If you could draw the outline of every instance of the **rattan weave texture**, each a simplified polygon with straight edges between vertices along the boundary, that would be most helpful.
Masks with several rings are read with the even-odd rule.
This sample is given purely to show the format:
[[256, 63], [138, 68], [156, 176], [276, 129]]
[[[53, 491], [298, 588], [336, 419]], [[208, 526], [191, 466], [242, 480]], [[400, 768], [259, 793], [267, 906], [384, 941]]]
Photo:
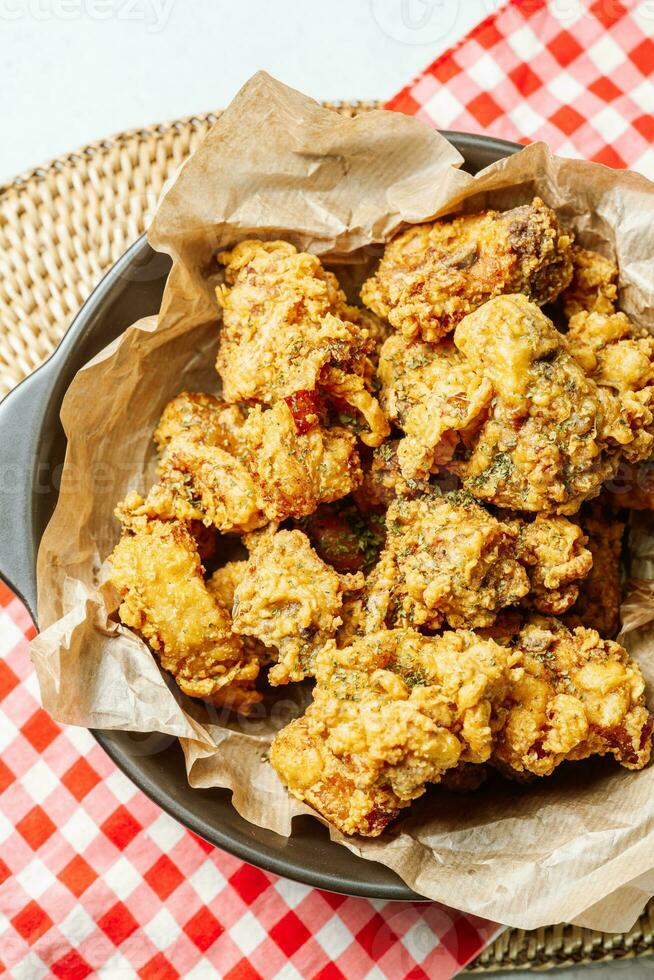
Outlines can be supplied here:
[[[214, 112], [120, 134], [97, 142], [0, 185], [0, 398], [48, 357], [101, 277], [145, 229], [164, 183], [193, 150], [219, 115]], [[605, 934], [564, 924], [528, 932], [509, 929], [476, 959], [466, 972], [478, 973], [527, 968], [543, 970], [567, 965], [654, 954], [654, 900], [628, 934]], [[376, 107], [376, 103], [352, 102], [327, 105], [342, 114], [351, 115]]]

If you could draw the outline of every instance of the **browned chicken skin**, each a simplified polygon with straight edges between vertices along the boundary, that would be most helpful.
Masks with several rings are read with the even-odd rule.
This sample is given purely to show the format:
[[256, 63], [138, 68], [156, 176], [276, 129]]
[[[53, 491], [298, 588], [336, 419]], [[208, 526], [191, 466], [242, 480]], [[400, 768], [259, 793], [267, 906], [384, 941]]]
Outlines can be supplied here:
[[618, 643], [601, 639], [595, 631], [581, 628], [570, 631], [557, 620], [534, 617], [521, 631], [516, 642], [521, 656], [510, 669], [510, 689], [507, 714], [495, 742], [494, 755], [500, 762], [519, 772], [527, 771], [539, 776], [548, 775], [563, 761], [583, 759], [593, 755], [612, 754], [620, 764], [630, 769], [640, 769], [649, 762], [653, 719], [645, 706], [643, 678], [638, 667]]
[[555, 299], [572, 279], [571, 237], [561, 229], [553, 212], [536, 197], [532, 203], [505, 212], [489, 211], [438, 220], [431, 224], [413, 226], [388, 243], [376, 274], [364, 284], [361, 293], [363, 302], [379, 315], [384, 317], [408, 339], [420, 338], [429, 342], [437, 342], [454, 329], [461, 319], [490, 299], [502, 293], [523, 293], [540, 306]]
[[218, 256], [224, 266], [227, 284], [218, 287], [216, 295], [223, 312], [223, 322], [217, 368], [222, 380], [224, 397], [229, 402], [257, 402], [268, 404], [302, 394], [320, 393], [340, 399], [365, 422], [360, 438], [370, 445], [379, 445], [388, 434], [386, 419], [370, 389], [374, 369], [367, 356], [376, 346], [366, 327], [367, 318], [348, 305], [334, 275], [324, 269], [316, 256], [298, 252], [290, 243], [249, 240]]
[[268, 647], [274, 649], [277, 662], [268, 675], [270, 683], [276, 685], [299, 680], [312, 675], [315, 656], [324, 645], [336, 635], [337, 628], [341, 625], [342, 592], [359, 589], [363, 584], [362, 576], [340, 576], [320, 559], [302, 532], [295, 530], [278, 532], [262, 541], [253, 551], [234, 592], [233, 627], [234, 633], [255, 638]]
[[438, 782], [444, 773], [464, 762], [484, 763], [491, 755], [494, 732], [498, 724], [497, 709], [506, 696], [507, 666], [514, 654], [490, 640], [482, 640], [466, 631], [444, 633], [441, 637], [425, 637], [412, 630], [387, 630], [356, 641], [351, 647], [339, 650], [330, 644], [317, 656], [315, 698], [307, 711], [278, 734], [271, 747], [271, 763], [294, 796], [310, 804], [344, 833], [377, 836], [398, 813], [425, 790], [427, 782]]
[[245, 650], [240, 638], [231, 631], [231, 616], [206, 588], [195, 542], [187, 530], [176, 522], [151, 521], [144, 524], [134, 533], [126, 532], [110, 556], [111, 580], [123, 599], [118, 613], [123, 623], [139, 632], [157, 654], [162, 667], [172, 673], [179, 686], [186, 694], [246, 712], [261, 696], [253, 687], [260, 668], [260, 661]]

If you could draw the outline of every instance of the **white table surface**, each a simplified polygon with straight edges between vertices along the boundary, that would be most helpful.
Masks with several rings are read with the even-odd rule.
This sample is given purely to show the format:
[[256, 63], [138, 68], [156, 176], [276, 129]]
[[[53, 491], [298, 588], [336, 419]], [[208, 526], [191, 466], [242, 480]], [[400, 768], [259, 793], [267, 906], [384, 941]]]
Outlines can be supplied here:
[[[497, 0], [0, 0], [0, 117], [4, 136], [0, 146], [0, 181], [92, 141], [118, 131], [225, 106], [249, 76], [261, 68], [314, 97], [331, 100], [389, 98], [427, 64], [498, 6]], [[654, 979], [654, 959], [555, 972], [567, 980]], [[494, 974], [517, 980], [528, 973]]]
[[315, 97], [330, 100], [388, 98], [498, 5], [497, 0], [0, 0], [0, 117], [4, 134], [0, 146], [0, 181], [62, 153], [121, 130], [225, 106], [247, 79], [260, 68]]

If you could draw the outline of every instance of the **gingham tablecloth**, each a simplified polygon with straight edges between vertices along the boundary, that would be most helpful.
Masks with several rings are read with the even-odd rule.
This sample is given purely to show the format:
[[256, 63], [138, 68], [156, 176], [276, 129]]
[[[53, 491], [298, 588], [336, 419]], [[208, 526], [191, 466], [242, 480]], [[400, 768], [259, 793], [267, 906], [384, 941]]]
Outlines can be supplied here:
[[589, 159], [615, 168], [629, 167], [654, 178], [654, 3], [650, 0], [623, 3], [618, 0], [514, 0], [486, 19], [457, 46], [441, 56], [416, 79], [387, 103], [387, 107], [413, 115], [439, 128], [475, 132], [524, 143], [543, 140], [559, 155]]
[[[337, 896], [292, 883], [250, 867], [203, 842], [167, 816], [122, 775], [85, 730], [58, 727], [41, 709], [27, 646], [34, 629], [25, 610], [4, 586], [0, 586], [0, 970], [19, 980], [51, 976], [80, 980], [91, 974], [161, 980], [178, 977], [267, 978], [401, 978], [446, 980], [476, 955], [497, 931], [497, 925], [436, 906], [392, 904]], [[594, 159], [613, 166], [629, 165], [654, 176], [653, 136], [654, 4], [601, 0], [590, 7], [574, 0], [522, 0], [502, 8], [388, 103], [391, 108], [415, 114], [441, 128], [458, 128], [523, 141], [545, 139], [556, 152]]]

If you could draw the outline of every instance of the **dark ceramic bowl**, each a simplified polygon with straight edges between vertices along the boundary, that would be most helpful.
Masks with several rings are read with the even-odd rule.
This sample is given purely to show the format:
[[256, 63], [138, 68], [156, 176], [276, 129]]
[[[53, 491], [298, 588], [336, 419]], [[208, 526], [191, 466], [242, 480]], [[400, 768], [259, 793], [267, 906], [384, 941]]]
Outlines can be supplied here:
[[[40, 540], [57, 501], [57, 480], [67, 447], [58, 414], [63, 397], [77, 370], [137, 319], [158, 311], [170, 263], [169, 257], [153, 252], [143, 235], [108, 273], [85, 304], [51, 359], [17, 387], [0, 405], [0, 576], [24, 601], [34, 618], [36, 614], [36, 558]], [[193, 790], [188, 785], [181, 748], [167, 737], [94, 730], [94, 735], [119, 768], [167, 812], [206, 840], [258, 867], [307, 884], [346, 894], [393, 900], [420, 899], [395, 873], [381, 865], [358, 858], [329, 839], [326, 829], [310, 816], [294, 821], [292, 836], [287, 839], [245, 822], [232, 807], [229, 790]], [[521, 149], [514, 143], [474, 135], [445, 132], [464, 157], [466, 169], [472, 173]]]

